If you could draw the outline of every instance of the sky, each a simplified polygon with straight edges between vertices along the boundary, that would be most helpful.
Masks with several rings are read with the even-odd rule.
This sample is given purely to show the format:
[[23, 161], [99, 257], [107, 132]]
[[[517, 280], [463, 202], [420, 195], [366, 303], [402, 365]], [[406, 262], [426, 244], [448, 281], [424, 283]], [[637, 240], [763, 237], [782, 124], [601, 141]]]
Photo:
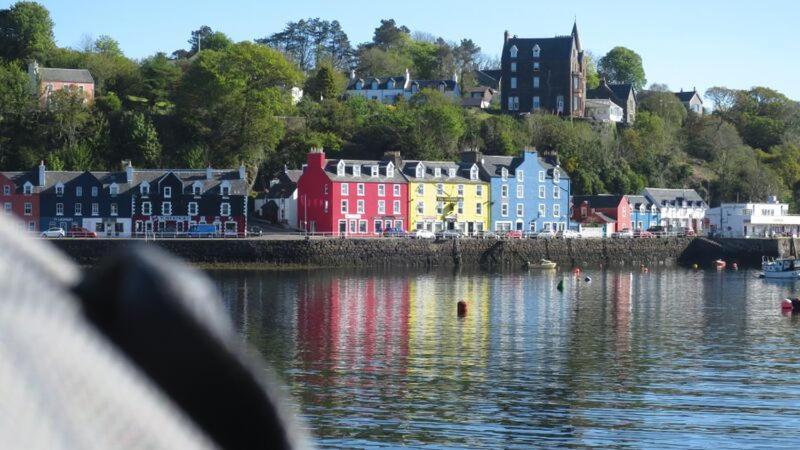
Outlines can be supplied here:
[[[800, 2], [793, 0], [763, 0], [756, 2], [737, 0], [692, 0], [541, 1], [537, 0], [492, 2], [468, 0], [347, 1], [299, 0], [218, 0], [39, 0], [48, 8], [55, 23], [55, 36], [59, 46], [79, 47], [87, 38], [107, 34], [118, 41], [127, 56], [139, 59], [160, 51], [168, 53], [186, 47], [191, 31], [205, 24], [237, 41], [260, 38], [283, 29], [287, 22], [312, 17], [339, 21], [353, 44], [369, 41], [380, 20], [391, 18], [412, 30], [430, 33], [452, 41], [469, 38], [478, 44], [484, 53], [495, 56], [500, 53], [504, 29], [521, 37], [546, 37], [569, 34], [576, 17], [583, 47], [599, 58], [616, 45], [631, 48], [642, 56], [648, 83], [664, 83], [674, 90], [696, 88], [700, 93], [713, 86], [746, 89], [757, 85], [770, 87], [800, 101], [800, 61], [792, 50], [796, 48], [795, 29], [800, 12]], [[0, 0], [0, 5], [6, 7], [15, 2]]]

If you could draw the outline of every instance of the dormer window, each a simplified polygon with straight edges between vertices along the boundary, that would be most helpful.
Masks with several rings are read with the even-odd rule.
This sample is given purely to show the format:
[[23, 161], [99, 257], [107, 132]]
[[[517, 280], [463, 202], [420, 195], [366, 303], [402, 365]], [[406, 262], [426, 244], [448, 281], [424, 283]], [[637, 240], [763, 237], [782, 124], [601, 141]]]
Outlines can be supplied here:
[[503, 181], [506, 181], [508, 177], [508, 171], [505, 167], [501, 169], [501, 177]]
[[171, 198], [172, 192], [172, 191], [171, 187], [168, 186], [163, 188], [163, 194], [164, 198]]
[[344, 161], [339, 161], [339, 163], [337, 165], [337, 176], [345, 176], [345, 165]]
[[361, 176], [361, 166], [357, 164], [355, 165], [353, 165], [352, 168], [353, 176], [357, 177]]
[[378, 82], [376, 81], [372, 81], [371, 85], [371, 89], [373, 90], [377, 90], [378, 88]]
[[518, 48], [515, 46], [517, 45], [512, 45], [509, 51], [509, 54], [511, 58], [517, 58], [518, 54]]
[[478, 171], [478, 167], [475, 165], [473, 165], [470, 170], [470, 180], [475, 181], [479, 180], [478, 179], [479, 172]]
[[441, 168], [437, 167], [434, 170], [434, 177], [441, 177]]
[[82, 197], [82, 195], [83, 191], [81, 186], [77, 186], [75, 192], [76, 197]]
[[223, 182], [220, 187], [220, 191], [222, 196], [229, 196], [231, 190], [230, 183], [227, 182]]
[[141, 195], [145, 196], [149, 195], [150, 190], [149, 188], [149, 184], [145, 183], [143, 183], [140, 187], [140, 191]]
[[452, 178], [456, 176], [456, 169], [452, 168], [451, 167], [448, 171], [448, 177]]
[[60, 183], [55, 186], [55, 193], [60, 196], [64, 194], [64, 185]]
[[389, 162], [386, 167], [386, 176], [390, 178], [394, 177], [394, 173], [395, 167], [393, 163], [391, 162]]
[[540, 52], [541, 52], [540, 48], [537, 43], [533, 48], [532, 50], [532, 54], [533, 58], [539, 58], [540, 56]]
[[554, 168], [553, 171], [553, 180], [556, 184], [557, 183], [560, 181], [560, 172], [559, 168]]
[[118, 185], [114, 184], [113, 184], [109, 186], [109, 191], [112, 196], [118, 195], [119, 189]]
[[32, 194], [33, 186], [30, 182], [26, 182], [26, 183], [23, 187], [23, 193], [26, 195], [30, 195]]
[[371, 176], [374, 177], [378, 177], [379, 175], [379, 167], [376, 165], [371, 167]]
[[420, 163], [416, 166], [415, 173], [415, 177], [420, 179], [425, 177], [424, 176], [425, 170], [424, 166]]

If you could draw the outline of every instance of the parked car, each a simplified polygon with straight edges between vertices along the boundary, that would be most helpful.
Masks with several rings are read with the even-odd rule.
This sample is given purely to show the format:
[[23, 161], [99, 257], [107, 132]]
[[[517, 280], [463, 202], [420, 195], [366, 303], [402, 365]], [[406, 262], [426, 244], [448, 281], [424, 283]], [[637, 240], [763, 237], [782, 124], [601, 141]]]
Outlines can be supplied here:
[[405, 237], [406, 235], [405, 231], [399, 228], [388, 228], [383, 231], [383, 236], [386, 237]]
[[667, 235], [667, 231], [665, 227], [660, 225], [655, 225], [657, 226], [652, 226], [646, 230], [656, 237], [666, 236]]
[[549, 230], [545, 230], [538, 233], [536, 236], [537, 239], [553, 239], [556, 237], [556, 233], [553, 231]]
[[435, 239], [436, 237], [435, 233], [429, 230], [422, 229], [418, 229], [420, 230], [417, 230], [412, 233], [412, 237], [418, 239]]
[[454, 229], [452, 230], [444, 230], [436, 233], [436, 237], [440, 239], [454, 239], [461, 238], [463, 237], [463, 233], [459, 230]]
[[646, 230], [638, 230], [634, 231], [633, 236], [635, 238], [655, 238], [654, 234]]
[[696, 232], [690, 227], [682, 227], [680, 231], [680, 235], [689, 237], [693, 237], [696, 236]]
[[66, 236], [64, 229], [57, 227], [52, 227], [47, 230], [41, 233], [41, 237], [46, 238], [61, 238]]
[[504, 238], [513, 239], [522, 239], [523, 237], [523, 232], [520, 230], [507, 230], [503, 235]]
[[556, 237], [558, 238], [567, 239], [578, 239], [582, 237], [580, 233], [574, 230], [568, 229], [564, 230], [563, 230], [556, 233]]
[[72, 227], [67, 233], [67, 237], [74, 238], [97, 238], [97, 233], [82, 227]]
[[198, 237], [196, 238], [204, 237], [208, 238], [217, 236], [218, 235], [216, 227], [212, 224], [199, 224], [195, 225], [191, 225], [187, 233], [188, 237]]
[[481, 234], [482, 239], [499, 239], [500, 235], [497, 233], [493, 231], [486, 231]]
[[524, 231], [523, 233], [523, 237], [527, 239], [536, 239], [539, 233], [535, 231]]
[[633, 232], [629, 229], [625, 229], [612, 233], [611, 237], [614, 238], [632, 238], [633, 236]]
[[263, 233], [261, 228], [258, 226], [251, 226], [248, 232], [248, 235], [253, 236], [262, 236]]

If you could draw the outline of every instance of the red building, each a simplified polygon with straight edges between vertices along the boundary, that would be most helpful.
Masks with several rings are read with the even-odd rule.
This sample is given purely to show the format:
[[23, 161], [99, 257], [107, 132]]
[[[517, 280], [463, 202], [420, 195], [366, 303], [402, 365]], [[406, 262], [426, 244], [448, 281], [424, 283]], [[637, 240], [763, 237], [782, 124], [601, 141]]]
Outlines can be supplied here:
[[374, 236], [389, 228], [407, 230], [408, 222], [408, 185], [400, 170], [399, 154], [388, 154], [382, 161], [346, 160], [327, 160], [322, 149], [313, 149], [307, 156], [307, 164], [298, 182], [298, 227], [305, 231], [341, 235]]
[[20, 226], [24, 229], [30, 231], [38, 231], [38, 227], [40, 214], [40, 206], [38, 184], [35, 173], [31, 172], [4, 172], [0, 174], [0, 206], [3, 214], [14, 215], [21, 221]]
[[608, 229], [607, 232], [617, 232], [625, 230], [632, 230], [631, 213], [629, 203], [626, 196], [622, 195], [602, 195], [573, 196], [573, 209], [572, 220], [576, 222], [583, 223], [594, 220], [598, 217], [606, 216], [614, 220], [613, 229]]

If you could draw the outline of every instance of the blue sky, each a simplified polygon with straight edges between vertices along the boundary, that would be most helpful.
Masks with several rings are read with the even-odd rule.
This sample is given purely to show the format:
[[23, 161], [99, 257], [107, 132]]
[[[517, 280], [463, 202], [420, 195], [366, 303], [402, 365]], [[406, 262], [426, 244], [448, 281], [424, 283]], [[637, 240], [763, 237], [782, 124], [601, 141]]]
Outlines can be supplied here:
[[[391, 18], [415, 31], [425, 31], [454, 41], [466, 37], [473, 39], [488, 55], [499, 54], [504, 29], [523, 37], [543, 37], [570, 33], [573, 19], [577, 15], [583, 46], [599, 57], [617, 45], [630, 47], [642, 55], [648, 82], [666, 83], [674, 90], [696, 88], [701, 91], [716, 84], [738, 89], [761, 85], [774, 88], [800, 101], [800, 60], [794, 54], [796, 21], [800, 14], [800, 2], [785, 0], [750, 2], [736, 0], [602, 1], [541, 1], [537, 0], [493, 2], [462, 0], [384, 2], [359, 0], [343, 2], [315, 0], [272, 1], [240, 0], [213, 1], [203, 0], [47, 0], [42, 2], [50, 11], [54, 21], [56, 38], [60, 46], [79, 46], [85, 36], [110, 35], [118, 40], [128, 57], [141, 58], [159, 51], [171, 52], [189, 46], [186, 42], [192, 30], [206, 24], [238, 41], [262, 37], [282, 29], [286, 22], [309, 17], [338, 19], [354, 44], [370, 40], [374, 29], [382, 18]], [[0, 6], [14, 3], [0, 0]]]

